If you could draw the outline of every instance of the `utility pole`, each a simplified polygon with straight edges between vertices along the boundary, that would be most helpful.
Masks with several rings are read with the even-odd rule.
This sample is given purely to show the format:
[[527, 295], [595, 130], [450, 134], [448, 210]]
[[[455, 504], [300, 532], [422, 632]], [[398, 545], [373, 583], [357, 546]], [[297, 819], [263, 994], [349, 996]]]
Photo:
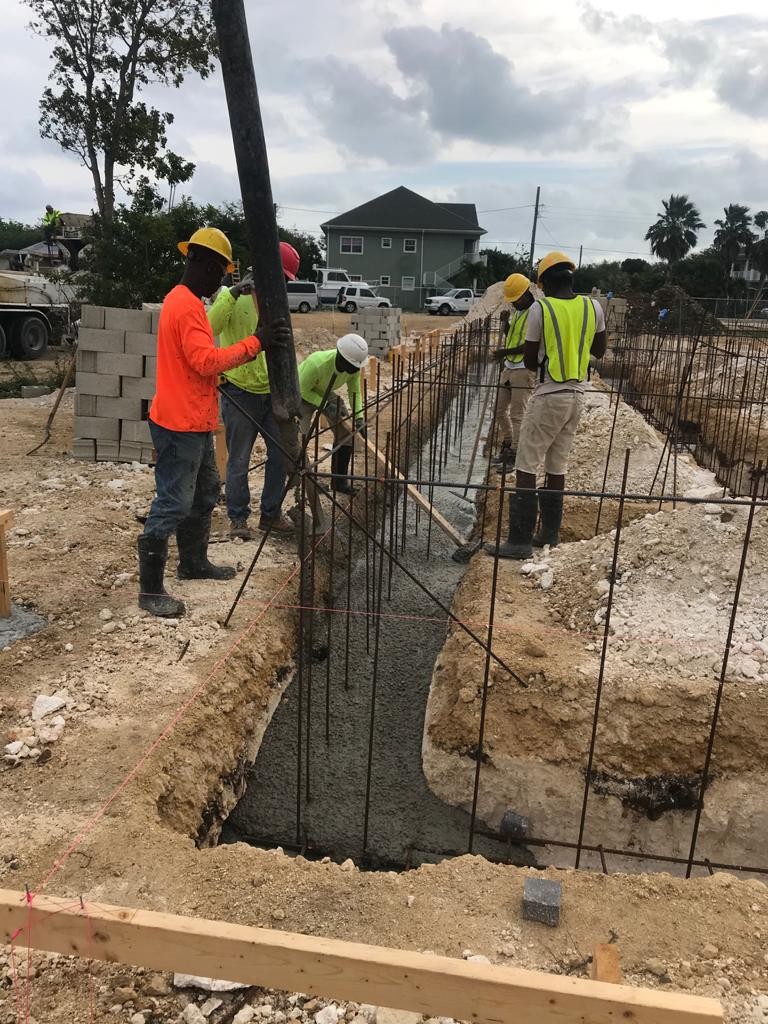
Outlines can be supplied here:
[[[260, 318], [268, 324], [278, 319], [291, 323], [284, 277], [280, 256], [275, 204], [272, 196], [266, 147], [243, 0], [213, 0], [212, 10], [217, 32], [221, 65], [243, 205], [246, 230], [257, 293]], [[300, 410], [300, 397], [295, 349], [292, 344], [266, 353], [269, 374], [272, 411], [280, 424], [285, 442], [295, 442], [297, 437], [297, 420]]]
[[539, 211], [540, 195], [541, 187], [537, 185], [533, 223], [529, 265], [529, 275], [532, 275], [535, 261], [535, 249], [537, 226]]
[[580, 247], [579, 252], [578, 265], [578, 269], [581, 269], [582, 264], [583, 250], [583, 244], [581, 244]]

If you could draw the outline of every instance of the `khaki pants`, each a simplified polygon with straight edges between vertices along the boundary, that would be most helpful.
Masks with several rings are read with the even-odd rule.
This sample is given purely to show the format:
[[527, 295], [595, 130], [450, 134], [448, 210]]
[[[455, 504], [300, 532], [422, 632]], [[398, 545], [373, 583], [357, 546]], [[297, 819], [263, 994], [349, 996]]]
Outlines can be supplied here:
[[495, 409], [495, 431], [498, 438], [513, 448], [517, 448], [523, 416], [535, 382], [535, 374], [525, 369], [510, 369], [504, 368], [501, 374]]
[[516, 469], [520, 472], [536, 475], [543, 466], [545, 473], [552, 475], [565, 475], [572, 443], [581, 417], [585, 402], [584, 396], [581, 392], [565, 391], [533, 396], [525, 409], [517, 452]]
[[[353, 426], [348, 407], [345, 402], [339, 395], [331, 394], [321, 415], [328, 423], [332, 431], [334, 447], [345, 446], [352, 447]], [[314, 484], [307, 477], [306, 492], [316, 527], [320, 527], [324, 521], [320, 497]], [[306, 439], [316, 418], [317, 408], [302, 399], [300, 432]], [[315, 449], [317, 438], [318, 454], [324, 440], [321, 433], [322, 425], [319, 421], [307, 443], [305, 463], [315, 462]], [[300, 505], [301, 495], [301, 484], [295, 473], [291, 482], [295, 484], [295, 503]]]

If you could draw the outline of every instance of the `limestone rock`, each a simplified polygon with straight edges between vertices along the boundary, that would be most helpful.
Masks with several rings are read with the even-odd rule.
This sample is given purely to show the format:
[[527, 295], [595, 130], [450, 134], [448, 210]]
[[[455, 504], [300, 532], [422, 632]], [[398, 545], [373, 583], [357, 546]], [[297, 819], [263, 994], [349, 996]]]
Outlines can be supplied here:
[[336, 1005], [332, 1004], [324, 1007], [315, 1014], [314, 1017], [316, 1024], [337, 1024], [340, 1014]]
[[34, 722], [40, 721], [44, 718], [56, 712], [65, 707], [66, 703], [66, 696], [60, 692], [53, 695], [40, 694], [35, 700], [32, 709], [31, 717]]
[[375, 1024], [421, 1024], [422, 1018], [420, 1014], [412, 1012], [395, 1009], [380, 1007], [376, 1008]]

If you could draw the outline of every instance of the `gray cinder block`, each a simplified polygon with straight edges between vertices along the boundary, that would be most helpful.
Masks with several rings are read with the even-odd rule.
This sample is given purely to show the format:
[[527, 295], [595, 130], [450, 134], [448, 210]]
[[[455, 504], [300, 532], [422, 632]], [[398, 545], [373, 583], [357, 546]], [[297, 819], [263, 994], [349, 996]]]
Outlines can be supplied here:
[[562, 892], [561, 883], [553, 880], [535, 877], [527, 877], [524, 884], [522, 915], [525, 920], [535, 921], [555, 928], [559, 924]]
[[148, 378], [140, 377], [135, 378], [123, 376], [121, 380], [122, 392], [122, 396], [128, 398], [136, 398], [149, 400], [154, 397], [155, 389], [155, 385], [154, 381]]
[[116, 374], [81, 372], [77, 374], [76, 386], [78, 394], [111, 397], [120, 397], [120, 377]]
[[100, 352], [97, 357], [97, 373], [133, 377], [141, 377], [143, 373], [143, 359], [142, 355]]
[[76, 393], [75, 398], [75, 416], [96, 416], [96, 396], [88, 394], [86, 395]]
[[130, 331], [126, 333], [125, 350], [126, 353], [152, 357], [156, 356], [157, 339], [155, 334], [151, 333], [141, 333]]
[[145, 357], [144, 362], [144, 377], [154, 380], [156, 379], [157, 365], [157, 361], [156, 357]]
[[21, 399], [29, 399], [41, 397], [50, 394], [52, 389], [50, 387], [43, 385], [22, 385], [20, 391]]
[[76, 439], [88, 439], [117, 441], [119, 437], [120, 426], [118, 418], [112, 418], [77, 416], [74, 422], [74, 435]]
[[97, 396], [97, 416], [108, 418], [138, 420], [142, 417], [142, 399], [128, 398], [113, 398]]
[[105, 311], [105, 328], [109, 330], [128, 331], [146, 333], [150, 333], [152, 329], [152, 315], [150, 311], [114, 308], [107, 307]]
[[121, 426], [121, 440], [141, 444], [145, 446], [152, 446], [152, 440], [148, 422], [146, 421], [134, 421], [123, 419]]
[[125, 335], [124, 331], [81, 328], [78, 335], [78, 350], [83, 351], [92, 351], [104, 353], [124, 353]]
[[96, 368], [97, 352], [85, 350], [78, 348], [76, 356], [76, 370], [78, 374], [82, 372], [92, 373], [96, 373]]
[[116, 441], [96, 441], [96, 457], [98, 461], [119, 461], [119, 443]]
[[85, 328], [103, 330], [105, 325], [105, 307], [89, 305], [83, 305], [81, 309], [80, 328]]
[[91, 461], [94, 461], [96, 457], [96, 441], [92, 439], [74, 439], [72, 453], [74, 457]]

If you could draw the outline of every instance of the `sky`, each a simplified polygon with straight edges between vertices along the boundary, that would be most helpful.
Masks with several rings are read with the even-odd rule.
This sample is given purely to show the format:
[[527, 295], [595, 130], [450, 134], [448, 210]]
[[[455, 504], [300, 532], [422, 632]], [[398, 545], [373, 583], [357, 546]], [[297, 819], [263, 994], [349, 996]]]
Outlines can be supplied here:
[[[302, 0], [244, 0], [268, 146], [273, 192], [282, 224], [318, 234], [320, 222], [402, 184], [436, 201], [475, 202], [486, 234], [481, 244], [510, 250], [529, 243], [536, 186], [541, 186], [542, 209], [536, 255], [556, 246], [575, 256], [583, 244], [585, 262], [648, 254], [644, 233], [670, 192], [686, 192], [697, 205], [708, 228], [700, 235], [700, 247], [712, 239], [713, 221], [731, 201], [768, 209], [768, 22], [764, 0], [676, 0], [632, 0], [520, 3], [455, 0]], [[87, 213], [93, 206], [92, 178], [76, 159], [39, 137], [37, 102], [50, 70], [49, 44], [28, 31], [29, 11], [17, 0], [0, 0], [3, 17], [3, 59], [0, 63], [0, 217], [37, 222], [47, 201], [64, 210]], [[196, 200], [215, 203], [240, 197], [221, 77], [217, 73], [204, 82], [192, 75], [177, 89], [152, 89], [150, 100], [176, 117], [169, 134], [170, 147], [197, 165], [195, 176], [182, 190]]]

